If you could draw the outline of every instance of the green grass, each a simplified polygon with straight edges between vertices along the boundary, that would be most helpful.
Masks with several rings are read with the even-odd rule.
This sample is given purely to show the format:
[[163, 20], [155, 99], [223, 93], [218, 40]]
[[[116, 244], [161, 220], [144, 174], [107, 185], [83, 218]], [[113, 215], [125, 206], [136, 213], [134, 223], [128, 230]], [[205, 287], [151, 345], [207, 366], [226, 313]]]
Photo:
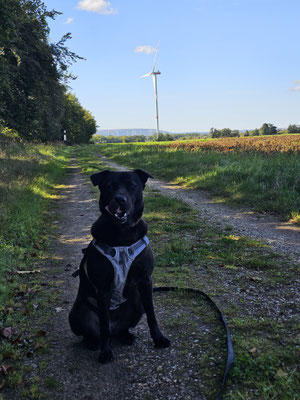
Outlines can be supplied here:
[[[47, 271], [42, 266], [46, 256], [48, 238], [52, 231], [51, 220], [48, 213], [49, 204], [58, 198], [56, 194], [58, 186], [65, 174], [66, 166], [72, 150], [68, 148], [60, 146], [29, 144], [10, 144], [0, 148], [0, 295], [0, 331], [4, 328], [11, 328], [11, 337], [0, 339], [0, 365], [12, 365], [11, 369], [6, 377], [0, 380], [0, 385], [5, 379], [5, 386], [16, 387], [22, 384], [24, 375], [26, 371], [22, 365], [23, 358], [37, 351], [42, 352], [47, 348], [46, 340], [39, 331], [49, 316], [49, 304], [55, 295], [55, 287], [46, 291], [42, 289]], [[25, 398], [39, 398], [37, 384], [33, 383]], [[37, 270], [41, 272], [22, 275], [15, 271], [29, 271]]]
[[189, 152], [182, 150], [176, 150], [152, 143], [142, 144], [114, 144], [96, 145], [95, 149], [100, 153], [131, 168], [144, 168], [155, 176], [189, 188], [207, 190], [223, 201], [227, 201], [233, 204], [246, 205], [258, 211], [275, 212], [286, 220], [291, 219], [295, 222], [300, 221], [300, 159], [298, 154], [275, 154], [269, 155], [241, 153], [230, 153], [224, 154], [211, 151], [202, 151]]
[[1, 173], [0, 184], [0, 250], [1, 254], [0, 261], [0, 303], [4, 301], [7, 294], [7, 280], [5, 274], [21, 268], [24, 264], [29, 265], [29, 260], [38, 256], [45, 240], [45, 223], [47, 219], [46, 211], [50, 201], [56, 198], [55, 191], [55, 186], [62, 178], [66, 161], [66, 154], [71, 150], [61, 147], [38, 145], [10, 145], [0, 149], [0, 169]]
[[[286, 319], [286, 313], [293, 306], [285, 303], [289, 301], [289, 292], [293, 303], [293, 294], [289, 289], [299, 273], [299, 268], [287, 259], [273, 252], [264, 244], [250, 238], [233, 235], [230, 225], [222, 230], [211, 225], [190, 208], [180, 201], [163, 196], [146, 188], [144, 218], [149, 225], [149, 236], [155, 257], [154, 284], [160, 286], [191, 287], [202, 290], [211, 295], [224, 311], [232, 333], [236, 357], [235, 363], [229, 378], [225, 399], [230, 400], [250, 399], [267, 400], [297, 400], [300, 375], [297, 369], [299, 354], [299, 327], [294, 319]], [[170, 315], [166, 320], [164, 330], [182, 339], [183, 345], [177, 349], [183, 368], [177, 370], [178, 379], [188, 379], [185, 374], [187, 367], [193, 376], [200, 375], [205, 385], [198, 388], [200, 394], [204, 393], [207, 399], [214, 399], [219, 386], [224, 366], [225, 355], [224, 346], [224, 333], [215, 313], [204, 300], [178, 293], [155, 300], [165, 305]], [[157, 166], [148, 159], [141, 157], [138, 165], [131, 152], [125, 154], [114, 156], [115, 160], [134, 167], [139, 166], [153, 172], [152, 166], [159, 173]], [[97, 147], [91, 146], [84, 149], [84, 160], [81, 156], [83, 170], [94, 173], [94, 166], [98, 166]], [[287, 298], [281, 305], [279, 314], [272, 314], [277, 291]], [[199, 326], [199, 319], [210, 330], [210, 334], [205, 336]], [[118, 151], [112, 145], [110, 155], [127, 148], [121, 145]], [[196, 333], [200, 339], [197, 345], [191, 344]], [[99, 169], [106, 168], [101, 164]]]
[[87, 174], [90, 175], [94, 173], [98, 172], [104, 169], [110, 169], [105, 163], [101, 161], [99, 157], [95, 157], [94, 150], [96, 151], [96, 147], [95, 149], [92, 145], [81, 145], [75, 147], [76, 151], [76, 156], [81, 166], [81, 168], [82, 172]]

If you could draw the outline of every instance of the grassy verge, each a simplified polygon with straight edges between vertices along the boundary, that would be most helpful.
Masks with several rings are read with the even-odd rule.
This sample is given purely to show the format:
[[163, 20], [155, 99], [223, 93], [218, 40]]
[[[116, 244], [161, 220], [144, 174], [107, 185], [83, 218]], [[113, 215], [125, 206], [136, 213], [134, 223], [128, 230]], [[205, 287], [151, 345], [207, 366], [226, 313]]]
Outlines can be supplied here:
[[258, 211], [275, 212], [286, 220], [290, 219], [294, 222], [300, 222], [300, 181], [299, 177], [300, 165], [299, 154], [285, 154], [273, 153], [269, 155], [257, 153], [224, 153], [212, 151], [195, 151], [191, 152], [184, 149], [176, 149], [154, 144], [108, 144], [95, 146], [100, 153], [116, 161], [133, 168], [139, 167], [148, 170], [158, 178], [164, 179], [190, 188], [208, 190], [222, 201], [227, 201], [233, 204], [246, 205]]
[[[156, 285], [172, 285], [182, 287], [193, 287], [205, 291], [214, 298], [224, 311], [229, 323], [233, 337], [236, 355], [236, 361], [229, 380], [225, 399], [237, 400], [246, 399], [270, 400], [274, 399], [297, 400], [300, 380], [297, 368], [299, 356], [299, 325], [297, 321], [298, 314], [295, 300], [297, 275], [300, 271], [290, 261], [269, 250], [267, 246], [249, 238], [233, 235], [230, 225], [223, 231], [211, 226], [203, 216], [199, 216], [182, 202], [162, 196], [157, 193], [146, 191], [144, 219], [149, 223], [149, 235], [156, 259], [154, 279]], [[158, 299], [171, 311], [165, 322], [166, 331], [181, 339], [181, 346], [178, 354], [183, 367], [177, 371], [179, 381], [184, 380], [190, 384], [189, 379], [194, 378], [190, 385], [197, 385], [197, 377], [201, 377], [202, 385], [194, 387], [194, 391], [205, 395], [207, 399], [214, 399], [222, 372], [225, 354], [222, 342], [222, 329], [214, 314], [205, 301], [181, 295], [173, 294], [171, 298]], [[83, 170], [89, 173], [102, 169], [103, 165], [94, 153], [99, 147], [90, 146], [80, 149], [79, 156]], [[127, 165], [135, 166], [135, 160], [131, 158], [132, 152], [127, 153], [124, 147], [125, 154], [113, 157]], [[142, 158], [138, 165], [153, 172], [151, 160]], [[104, 148], [117, 153], [121, 151], [113, 146]]]
[[[33, 145], [21, 145], [11, 144], [0, 149], [0, 169], [1, 173], [0, 182], [0, 388], [8, 386], [15, 387], [22, 383], [26, 367], [19, 362], [25, 357], [30, 357], [37, 351], [42, 351], [46, 346], [45, 337], [46, 333], [41, 327], [47, 319], [48, 304], [54, 295], [52, 290], [46, 291], [41, 287], [45, 285], [45, 271], [42, 266], [46, 256], [47, 240], [52, 228], [47, 209], [51, 201], [55, 200], [57, 186], [64, 175], [70, 149], [59, 146]], [[34, 384], [32, 389], [34, 394]]]

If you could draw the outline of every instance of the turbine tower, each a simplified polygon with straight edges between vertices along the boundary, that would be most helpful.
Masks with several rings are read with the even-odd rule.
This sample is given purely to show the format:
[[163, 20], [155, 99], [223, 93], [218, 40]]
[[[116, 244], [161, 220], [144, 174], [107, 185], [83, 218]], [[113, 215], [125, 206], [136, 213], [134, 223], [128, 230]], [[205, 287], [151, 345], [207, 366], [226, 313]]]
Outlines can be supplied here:
[[142, 78], [147, 77], [152, 75], [154, 87], [155, 99], [155, 106], [156, 126], [156, 131], [157, 137], [158, 139], [159, 129], [159, 124], [158, 105], [157, 85], [157, 75], [160, 75], [161, 73], [159, 70], [155, 71], [155, 67], [156, 63], [157, 53], [160, 42], [159, 40], [155, 53], [153, 67], [151, 72], [140, 77]]

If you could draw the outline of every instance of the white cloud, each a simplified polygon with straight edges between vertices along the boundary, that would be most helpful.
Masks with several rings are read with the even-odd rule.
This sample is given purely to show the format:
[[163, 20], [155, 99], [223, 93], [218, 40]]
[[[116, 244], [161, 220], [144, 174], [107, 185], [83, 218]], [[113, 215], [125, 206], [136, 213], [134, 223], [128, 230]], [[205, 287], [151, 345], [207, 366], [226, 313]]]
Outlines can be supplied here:
[[78, 8], [84, 10], [92, 12], [94, 12], [102, 14], [112, 14], [116, 12], [116, 10], [112, 8], [109, 1], [103, 0], [82, 0], [78, 2]]
[[290, 89], [293, 91], [300, 91], [300, 80], [296, 80], [295, 82], [296, 86], [293, 88]]
[[73, 22], [73, 18], [68, 18], [65, 23], [66, 24], [71, 24]]
[[137, 46], [134, 51], [136, 53], [140, 53], [145, 52], [146, 54], [150, 54], [154, 52], [156, 49], [149, 45], [144, 45], [142, 46]]

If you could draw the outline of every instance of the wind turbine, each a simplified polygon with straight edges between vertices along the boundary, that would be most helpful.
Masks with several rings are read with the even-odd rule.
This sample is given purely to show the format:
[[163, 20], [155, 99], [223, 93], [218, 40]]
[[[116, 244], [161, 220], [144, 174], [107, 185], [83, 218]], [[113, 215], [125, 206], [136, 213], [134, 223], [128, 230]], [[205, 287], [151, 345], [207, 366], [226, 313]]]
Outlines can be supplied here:
[[158, 108], [158, 104], [157, 85], [157, 75], [160, 75], [161, 73], [159, 70], [155, 71], [156, 60], [157, 56], [158, 49], [160, 42], [159, 40], [155, 53], [153, 67], [151, 72], [140, 77], [142, 78], [147, 77], [152, 75], [154, 87], [155, 99], [155, 105], [156, 125], [156, 129], [157, 137], [158, 139], [159, 129], [159, 123]]

